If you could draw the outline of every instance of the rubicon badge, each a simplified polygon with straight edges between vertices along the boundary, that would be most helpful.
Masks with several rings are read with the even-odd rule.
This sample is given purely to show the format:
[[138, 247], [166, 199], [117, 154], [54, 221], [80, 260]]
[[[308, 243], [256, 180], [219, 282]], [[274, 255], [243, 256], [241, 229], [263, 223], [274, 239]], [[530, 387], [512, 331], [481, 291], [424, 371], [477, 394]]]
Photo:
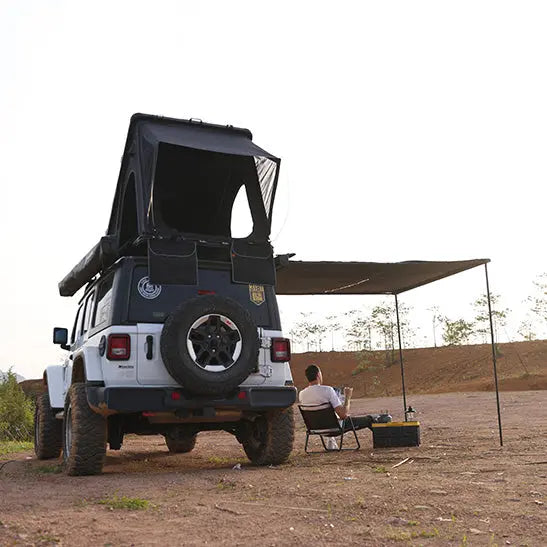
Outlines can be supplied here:
[[265, 299], [265, 295], [264, 286], [260, 285], [250, 284], [249, 287], [249, 293], [251, 302], [258, 306], [264, 303]]

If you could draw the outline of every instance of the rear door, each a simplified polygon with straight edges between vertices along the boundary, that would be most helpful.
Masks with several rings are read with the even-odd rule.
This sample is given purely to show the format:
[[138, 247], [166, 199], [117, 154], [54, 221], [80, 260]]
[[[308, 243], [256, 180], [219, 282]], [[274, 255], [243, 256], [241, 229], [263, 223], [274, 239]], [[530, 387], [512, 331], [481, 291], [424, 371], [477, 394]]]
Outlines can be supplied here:
[[137, 324], [137, 380], [139, 384], [146, 385], [178, 385], [176, 381], [170, 376], [165, 367], [161, 358], [160, 344], [160, 340], [163, 324], [143, 323]]
[[[163, 325], [167, 317], [182, 303], [203, 294], [215, 294], [232, 298], [249, 311], [258, 327], [267, 328], [278, 327], [279, 320], [274, 293], [263, 287], [235, 284], [231, 283], [231, 272], [222, 270], [199, 270], [199, 286], [169, 285], [154, 285], [149, 282], [147, 266], [138, 266], [134, 268], [131, 284], [129, 311], [129, 320], [137, 324], [137, 382], [142, 385], [177, 385], [165, 368], [161, 357], [160, 342]], [[261, 348], [259, 360], [263, 366], [265, 358]], [[259, 375], [260, 381], [264, 380], [263, 375]]]

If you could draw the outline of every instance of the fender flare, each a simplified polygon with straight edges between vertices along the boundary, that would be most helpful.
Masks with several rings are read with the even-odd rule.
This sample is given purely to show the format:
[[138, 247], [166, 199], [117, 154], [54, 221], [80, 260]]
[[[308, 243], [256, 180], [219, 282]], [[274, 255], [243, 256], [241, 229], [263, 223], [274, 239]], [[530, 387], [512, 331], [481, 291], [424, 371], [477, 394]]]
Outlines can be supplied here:
[[46, 368], [44, 372], [44, 383], [49, 395], [50, 405], [53, 409], [64, 409], [64, 367], [61, 365], [54, 365]]
[[93, 381], [91, 382], [103, 381], [103, 375], [101, 363], [101, 359], [99, 355], [96, 347], [84, 347], [73, 354], [72, 377], [73, 382], [75, 378], [79, 381]]

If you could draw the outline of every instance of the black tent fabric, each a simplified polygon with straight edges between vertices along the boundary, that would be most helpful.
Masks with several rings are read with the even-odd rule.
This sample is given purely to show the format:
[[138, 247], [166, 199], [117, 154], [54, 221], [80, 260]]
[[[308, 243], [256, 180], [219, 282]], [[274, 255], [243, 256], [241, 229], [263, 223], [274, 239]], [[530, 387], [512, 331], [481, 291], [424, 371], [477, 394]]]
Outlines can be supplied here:
[[252, 135], [249, 130], [230, 126], [222, 126], [193, 121], [178, 120], [142, 115], [135, 115], [132, 121], [143, 121], [142, 136], [150, 143], [162, 142], [185, 147], [228, 154], [255, 157], [265, 157], [277, 161], [277, 158], [252, 142]]
[[354, 295], [377, 294], [395, 295], [475, 267], [488, 263], [490, 259], [479, 259], [455, 261], [412, 261], [393, 263], [359, 262], [317, 262], [291, 261], [281, 256], [277, 258], [278, 267], [276, 277], [276, 294], [282, 295], [350, 294]]

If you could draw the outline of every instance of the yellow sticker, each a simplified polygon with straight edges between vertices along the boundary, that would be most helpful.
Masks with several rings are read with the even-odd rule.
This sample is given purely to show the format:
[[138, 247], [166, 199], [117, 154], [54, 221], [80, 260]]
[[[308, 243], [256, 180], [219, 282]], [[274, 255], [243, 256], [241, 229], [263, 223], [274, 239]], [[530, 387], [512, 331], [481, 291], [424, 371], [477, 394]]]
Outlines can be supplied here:
[[251, 284], [249, 286], [249, 294], [251, 302], [252, 302], [258, 306], [264, 303], [265, 299], [265, 295], [264, 286]]

